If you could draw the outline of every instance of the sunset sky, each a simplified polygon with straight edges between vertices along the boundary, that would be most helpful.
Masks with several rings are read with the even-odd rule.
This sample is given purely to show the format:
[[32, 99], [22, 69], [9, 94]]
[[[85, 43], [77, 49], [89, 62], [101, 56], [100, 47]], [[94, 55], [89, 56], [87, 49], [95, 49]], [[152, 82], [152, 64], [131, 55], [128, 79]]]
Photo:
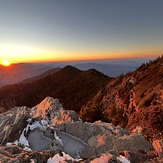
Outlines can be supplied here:
[[0, 61], [5, 59], [11, 62], [25, 62], [44, 61], [77, 60], [93, 59], [118, 58], [152, 57], [163, 54], [163, 0], [137, 0], [133, 1], [129, 0], [0, 0]]

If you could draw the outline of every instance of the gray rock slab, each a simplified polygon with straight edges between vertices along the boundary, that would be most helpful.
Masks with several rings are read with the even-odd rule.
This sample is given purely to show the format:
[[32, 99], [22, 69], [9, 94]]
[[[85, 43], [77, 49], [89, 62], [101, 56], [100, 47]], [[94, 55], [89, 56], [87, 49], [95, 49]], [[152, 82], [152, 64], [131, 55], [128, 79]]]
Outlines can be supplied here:
[[37, 151], [47, 150], [50, 149], [51, 141], [51, 139], [44, 137], [42, 132], [38, 130], [33, 130], [35, 131], [30, 131], [30, 132], [27, 138], [31, 149]]
[[62, 132], [58, 130], [57, 131], [56, 130], [57, 134], [62, 141], [64, 146], [63, 149], [64, 152], [69, 154], [70, 155], [75, 158], [76, 157], [77, 157], [79, 151], [82, 151], [88, 148], [88, 145], [84, 142], [79, 139], [74, 137], [69, 134]]

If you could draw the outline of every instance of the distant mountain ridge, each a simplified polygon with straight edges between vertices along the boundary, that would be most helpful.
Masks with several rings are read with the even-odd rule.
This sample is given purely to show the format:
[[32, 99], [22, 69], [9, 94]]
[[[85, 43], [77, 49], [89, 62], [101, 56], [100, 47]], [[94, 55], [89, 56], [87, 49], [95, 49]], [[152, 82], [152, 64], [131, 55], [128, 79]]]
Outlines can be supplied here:
[[105, 60], [75, 61], [60, 62], [42, 63], [22, 63], [12, 64], [11, 66], [7, 67], [0, 65], [0, 87], [7, 85], [13, 84], [26, 80], [26, 81], [31, 81], [31, 79], [29, 80], [27, 79], [29, 78], [41, 75], [43, 73], [49, 70], [59, 67], [63, 68], [67, 65], [70, 65], [77, 68], [81, 70], [86, 70], [94, 68], [95, 69], [103, 73], [108, 76], [112, 77], [116, 77], [122, 74], [125, 74], [134, 70], [143, 63], [148, 61], [150, 59], [144, 58], [140, 59], [136, 58], [138, 59], [115, 59]]
[[74, 66], [78, 68], [78, 69], [85, 70], [92, 68], [93, 68], [111, 77], [115, 77], [121, 75], [121, 74], [125, 74], [130, 71], [130, 72], [135, 70], [136, 68], [136, 66], [132, 65], [124, 65], [114, 64], [98, 63], [84, 63], [80, 64], [75, 64]]
[[[142, 64], [148, 62], [150, 58], [127, 58], [125, 59], [111, 59], [99, 60], [81, 61], [63, 62], [59, 62], [49, 63], [49, 65], [53, 65], [53, 64], [57, 67], [64, 67], [67, 65], [71, 65], [81, 70], [86, 70], [94, 68], [95, 69], [98, 71], [99, 71], [110, 77], [116, 77], [120, 75], [125, 74], [129, 72], [133, 71]], [[153, 60], [153, 58], [150, 59]]]
[[17, 83], [25, 79], [33, 77], [41, 74], [42, 73], [47, 71], [53, 68], [55, 66], [51, 66], [42, 64], [23, 63], [20, 63], [16, 64], [11, 64], [11, 65], [7, 67], [0, 65], [0, 87], [7, 85], [8, 85], [12, 84]]

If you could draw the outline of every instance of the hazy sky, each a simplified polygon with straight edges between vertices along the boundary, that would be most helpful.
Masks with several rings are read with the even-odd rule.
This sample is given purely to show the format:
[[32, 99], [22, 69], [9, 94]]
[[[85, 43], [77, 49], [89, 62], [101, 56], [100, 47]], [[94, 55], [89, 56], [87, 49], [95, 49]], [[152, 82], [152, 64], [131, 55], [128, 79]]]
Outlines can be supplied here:
[[163, 53], [163, 0], [0, 0], [0, 60], [4, 59], [8, 59], [13, 62], [19, 62], [39, 60], [65, 60], [88, 59], [107, 58], [140, 57], [148, 57], [160, 55]]

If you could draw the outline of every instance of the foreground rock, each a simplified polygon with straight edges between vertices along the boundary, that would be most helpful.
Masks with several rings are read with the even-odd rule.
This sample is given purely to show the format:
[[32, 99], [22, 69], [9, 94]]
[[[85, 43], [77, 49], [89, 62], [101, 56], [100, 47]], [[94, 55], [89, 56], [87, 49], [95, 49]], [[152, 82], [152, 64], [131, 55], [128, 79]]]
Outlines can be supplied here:
[[5, 113], [0, 114], [0, 144], [3, 145], [9, 141], [14, 141], [18, 139], [20, 135], [20, 131], [21, 131], [26, 127], [27, 123], [27, 119], [31, 118], [30, 117], [30, 109], [26, 107], [16, 107], [18, 108], [14, 108], [9, 111]]
[[53, 157], [54, 155], [59, 154], [61, 157], [62, 155], [62, 154], [60, 150], [54, 149], [56, 150], [51, 150], [39, 152], [33, 151], [27, 151], [29, 152], [22, 150], [23, 149], [19, 147], [19, 146], [13, 145], [9, 147], [0, 147], [0, 162], [3, 163], [29, 163], [33, 161], [34, 162], [44, 163], [50, 158], [48, 157]]
[[136, 152], [140, 151], [149, 152], [153, 150], [153, 148], [150, 142], [144, 139], [144, 138], [141, 134], [137, 133], [138, 134], [129, 135], [129, 132], [120, 127], [116, 127], [111, 124], [98, 121], [94, 123], [85, 123], [81, 122], [69, 123], [56, 126], [60, 129], [60, 130], [68, 133], [74, 136], [79, 138], [84, 141], [88, 143], [89, 147], [89, 148], [81, 152], [80, 153], [81, 157], [85, 159], [87, 159], [112, 150], [121, 151], [127, 151]]
[[[51, 163], [59, 161], [64, 162], [111, 162], [135, 162], [135, 160], [140, 160], [137, 162], [149, 162], [154, 159], [156, 160], [161, 159], [162, 155], [162, 146], [162, 141], [156, 142], [152, 144], [144, 138], [142, 134], [139, 133], [131, 134], [126, 130], [118, 126], [115, 126], [110, 123], [106, 123], [99, 121], [92, 123], [82, 122], [74, 111], [64, 110], [62, 106], [57, 99], [47, 97], [46, 99], [36, 106], [32, 108], [22, 107], [18, 107], [0, 115], [0, 141], [1, 145], [0, 152], [0, 162], [37, 162], [46, 162]], [[154, 151], [154, 147], [158, 154]]]
[[31, 109], [31, 112], [32, 118], [36, 118], [40, 117], [40, 118], [45, 120], [53, 126], [58, 125], [56, 124], [61, 124], [65, 122], [65, 123], [78, 121], [80, 120], [76, 113], [72, 110], [64, 110], [62, 104], [58, 102], [60, 101], [58, 99], [54, 99], [50, 97], [48, 97], [39, 104]]

